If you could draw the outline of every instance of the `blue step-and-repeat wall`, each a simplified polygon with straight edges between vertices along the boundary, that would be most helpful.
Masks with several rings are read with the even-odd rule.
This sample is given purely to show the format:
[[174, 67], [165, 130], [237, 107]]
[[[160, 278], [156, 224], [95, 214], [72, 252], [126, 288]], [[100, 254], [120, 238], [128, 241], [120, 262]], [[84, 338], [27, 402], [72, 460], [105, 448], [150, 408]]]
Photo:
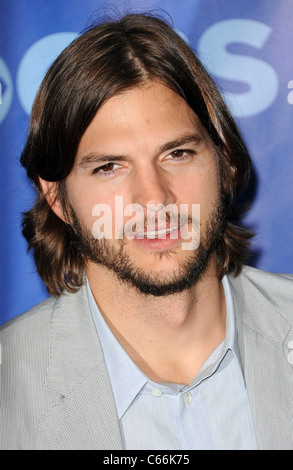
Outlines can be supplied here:
[[293, 0], [179, 0], [137, 1], [61, 0], [1, 0], [0, 13], [0, 209], [1, 238], [0, 253], [0, 324], [21, 313], [48, 296], [44, 287], [36, 272], [31, 255], [26, 253], [26, 243], [21, 234], [21, 214], [30, 207], [33, 199], [33, 192], [19, 163], [19, 157], [27, 134], [30, 111], [35, 93], [46, 70], [63, 48], [96, 19], [104, 16], [126, 11], [148, 11], [157, 9], [173, 19], [174, 26], [198, 54], [218, 84], [238, 123], [251, 153], [254, 164], [254, 176], [250, 189], [250, 196], [254, 206], [246, 218], [246, 223], [254, 228], [256, 235], [253, 245], [253, 255], [250, 264], [260, 268], [276, 272], [293, 272], [293, 48]]

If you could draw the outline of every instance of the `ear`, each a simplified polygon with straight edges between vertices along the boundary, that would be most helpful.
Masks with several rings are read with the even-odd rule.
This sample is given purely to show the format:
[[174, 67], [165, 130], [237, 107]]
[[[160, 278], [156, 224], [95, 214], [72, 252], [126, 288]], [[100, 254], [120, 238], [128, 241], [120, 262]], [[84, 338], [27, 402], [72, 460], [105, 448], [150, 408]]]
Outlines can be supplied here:
[[61, 205], [59, 194], [59, 189], [58, 182], [51, 182], [44, 180], [43, 179], [39, 177], [39, 180], [42, 191], [49, 205], [52, 210], [63, 222], [68, 223]]

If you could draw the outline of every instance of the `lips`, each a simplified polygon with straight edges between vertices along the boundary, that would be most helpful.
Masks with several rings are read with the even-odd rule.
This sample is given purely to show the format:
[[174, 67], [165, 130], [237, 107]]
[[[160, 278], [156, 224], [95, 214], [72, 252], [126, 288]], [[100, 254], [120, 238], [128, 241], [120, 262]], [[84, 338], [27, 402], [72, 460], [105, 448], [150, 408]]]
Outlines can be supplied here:
[[137, 232], [132, 234], [133, 238], [142, 239], [163, 239], [170, 235], [176, 231], [177, 233], [180, 228], [177, 224], [176, 226], [171, 227], [155, 228], [151, 229], [150, 227], [147, 231], [139, 232]]

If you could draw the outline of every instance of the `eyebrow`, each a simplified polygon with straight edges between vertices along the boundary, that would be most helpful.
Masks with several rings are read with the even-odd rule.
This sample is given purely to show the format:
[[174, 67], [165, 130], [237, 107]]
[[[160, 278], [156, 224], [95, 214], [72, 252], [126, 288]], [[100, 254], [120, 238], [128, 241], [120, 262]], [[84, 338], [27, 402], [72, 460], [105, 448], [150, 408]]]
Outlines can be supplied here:
[[[117, 155], [107, 154], [95, 152], [92, 152], [82, 157], [78, 165], [81, 168], [86, 167], [91, 165], [105, 162], [124, 161], [129, 161], [130, 158], [126, 155]], [[199, 134], [188, 134], [179, 137], [172, 141], [166, 143], [159, 147], [159, 154], [178, 147], [191, 143], [198, 145], [202, 143], [203, 139]]]
[[198, 145], [203, 142], [203, 138], [198, 134], [189, 134], [180, 137], [161, 146], [159, 151], [162, 153], [169, 150], [191, 143]]

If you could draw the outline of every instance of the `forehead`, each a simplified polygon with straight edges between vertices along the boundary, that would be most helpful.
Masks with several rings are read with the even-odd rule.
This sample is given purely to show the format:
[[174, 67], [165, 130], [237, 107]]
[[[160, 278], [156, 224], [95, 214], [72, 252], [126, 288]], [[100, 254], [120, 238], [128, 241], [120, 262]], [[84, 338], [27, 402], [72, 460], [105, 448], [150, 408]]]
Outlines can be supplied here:
[[182, 98], [164, 84], [157, 82], [149, 82], [145, 85], [130, 89], [112, 97], [104, 103], [98, 111], [82, 137], [78, 148], [77, 157], [85, 152], [103, 150], [121, 151], [121, 146], [138, 148], [143, 146], [161, 145], [181, 135], [197, 133], [203, 139], [208, 138], [197, 116]]

